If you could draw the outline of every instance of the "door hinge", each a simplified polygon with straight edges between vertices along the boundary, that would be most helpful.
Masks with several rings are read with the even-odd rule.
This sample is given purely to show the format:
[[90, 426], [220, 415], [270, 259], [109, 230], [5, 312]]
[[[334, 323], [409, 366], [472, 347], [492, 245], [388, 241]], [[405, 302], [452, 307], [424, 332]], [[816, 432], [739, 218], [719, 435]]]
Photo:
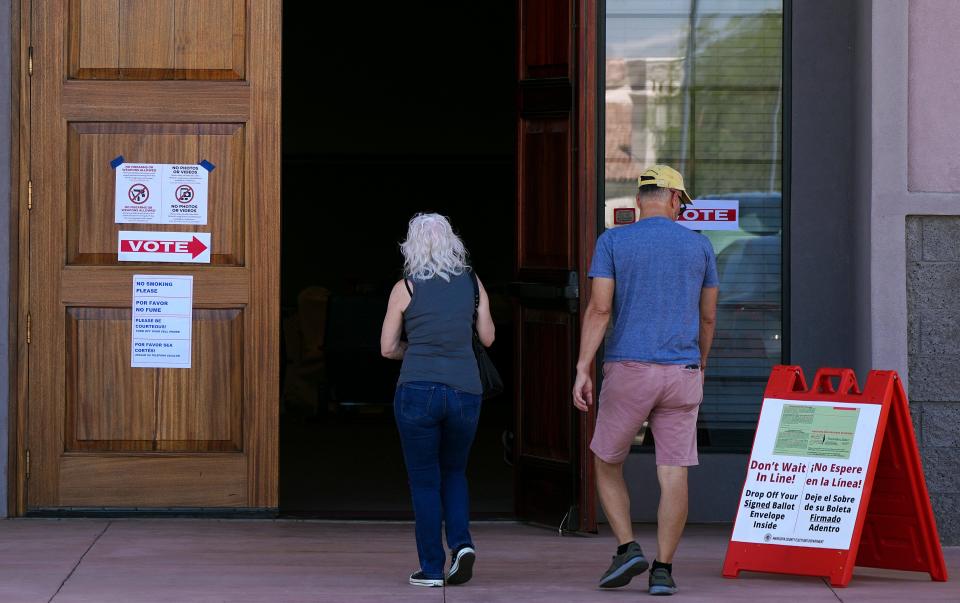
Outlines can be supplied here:
[[28, 75], [31, 76], [33, 75], [33, 48], [31, 45], [28, 49]]
[[32, 334], [32, 317], [30, 313], [28, 313], [26, 319], [26, 342], [28, 345], [31, 344]]
[[30, 464], [30, 452], [27, 448], [25, 455], [25, 478], [28, 479], [30, 478], [31, 465]]
[[32, 180], [28, 180], [28, 191], [27, 202], [28, 200], [27, 207], [28, 211], [33, 209], [32, 208]]

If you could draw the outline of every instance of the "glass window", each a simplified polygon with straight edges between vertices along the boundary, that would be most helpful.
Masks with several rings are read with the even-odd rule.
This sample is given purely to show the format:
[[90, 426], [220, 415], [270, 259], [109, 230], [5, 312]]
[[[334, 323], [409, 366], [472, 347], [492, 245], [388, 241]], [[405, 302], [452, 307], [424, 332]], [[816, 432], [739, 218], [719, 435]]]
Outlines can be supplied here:
[[609, 224], [613, 208], [633, 207], [637, 175], [648, 165], [664, 162], [681, 170], [692, 198], [739, 200], [741, 229], [734, 231], [704, 231], [716, 250], [721, 283], [716, 336], [708, 368], [704, 402], [700, 414], [700, 441], [707, 449], [749, 449], [769, 368], [781, 361], [781, 244], [782, 222], [781, 199], [783, 0], [607, 0], [605, 20], [605, 199]]

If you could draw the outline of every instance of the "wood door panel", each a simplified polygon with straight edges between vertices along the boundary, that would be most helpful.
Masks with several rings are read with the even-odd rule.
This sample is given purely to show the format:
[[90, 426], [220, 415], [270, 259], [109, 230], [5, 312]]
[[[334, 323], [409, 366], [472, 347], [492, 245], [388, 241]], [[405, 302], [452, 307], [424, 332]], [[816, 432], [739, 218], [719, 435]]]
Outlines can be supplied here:
[[574, 484], [571, 478], [569, 465], [565, 463], [551, 463], [535, 458], [521, 458], [519, 471], [524, 477], [524, 487], [519, 489], [517, 504], [519, 515], [529, 521], [551, 526], [561, 525], [565, 515], [569, 510], [574, 501]]
[[246, 9], [244, 0], [70, 0], [69, 77], [73, 79], [109, 79], [164, 80], [172, 79], [239, 80], [244, 78], [245, 64]]
[[[67, 233], [69, 265], [117, 265], [117, 233], [121, 230], [211, 232], [211, 264], [243, 265], [243, 193], [244, 147], [243, 126], [239, 124], [191, 124], [93, 123], [69, 123], [68, 144], [68, 212]], [[197, 163], [205, 158], [217, 167], [209, 174], [208, 225], [115, 224], [114, 219], [115, 173], [109, 162], [119, 155], [129, 162], [172, 163]]]
[[[66, 267], [61, 270], [62, 301], [67, 305], [130, 308], [132, 304], [132, 277], [148, 270], [150, 274], [183, 273], [183, 268], [178, 265], [162, 267], [153, 265], [146, 267], [135, 265], [112, 267]], [[195, 307], [218, 307], [247, 304], [249, 300], [249, 290], [250, 270], [246, 268], [219, 268], [215, 270], [198, 271], [194, 275], [193, 294]]]
[[243, 82], [176, 81], [153, 82], [131, 81], [66, 81], [63, 86], [63, 117], [69, 121], [100, 121], [106, 118], [116, 122], [171, 122], [171, 115], [176, 115], [179, 121], [186, 123], [224, 123], [247, 122], [250, 116], [250, 86]]
[[602, 51], [598, 23], [602, 22], [602, 4], [592, 0], [517, 0], [518, 19], [517, 154], [517, 241], [515, 335], [518, 345], [515, 382], [517, 439], [516, 448], [516, 501], [518, 517], [565, 528], [595, 530], [592, 459], [587, 447], [594, 422], [593, 413], [581, 414], [573, 409], [570, 392], [578, 343], [579, 318], [585, 304], [577, 299], [588, 283], [584, 275], [596, 235], [597, 145], [597, 53]]
[[62, 458], [57, 506], [70, 507], [242, 507], [246, 505], [248, 487], [245, 460], [240, 454], [213, 454], [203, 457], [155, 456], [137, 455], [124, 456], [68, 455]]
[[[243, 317], [240, 309], [198, 310], [194, 311], [193, 332], [193, 370], [158, 369], [158, 417], [157, 448], [161, 450], [196, 450], [199, 444], [208, 443], [205, 449], [238, 450], [242, 449], [243, 329]], [[221, 442], [215, 446], [209, 442]]]
[[243, 0], [176, 0], [175, 21], [177, 28], [175, 33], [176, 43], [175, 77], [188, 79], [242, 79], [244, 75], [245, 4]]
[[156, 434], [156, 370], [129, 370], [130, 356], [131, 321], [129, 309], [67, 308], [67, 414], [68, 434], [73, 433], [73, 445], [68, 444], [68, 449], [86, 448], [88, 442], [107, 442], [113, 450], [144, 449], [137, 443], [153, 441]]
[[570, 393], [573, 335], [572, 331], [573, 323], [571, 314], [562, 311], [522, 308], [521, 313], [522, 334], [521, 371], [528, 378], [522, 379], [521, 402], [521, 435], [520, 456], [567, 462], [572, 461], [571, 446]]
[[[211, 261], [216, 264], [215, 255], [222, 255], [224, 265], [243, 265], [245, 261], [244, 250], [244, 200], [244, 177], [246, 166], [243, 127], [238, 125], [232, 133], [220, 135], [198, 135], [198, 157], [205, 158], [217, 167], [209, 174], [208, 203], [208, 224], [204, 230], [213, 233], [211, 239], [212, 250]], [[218, 127], [230, 126], [233, 124], [223, 124]], [[213, 128], [215, 124], [208, 124], [207, 127]], [[222, 241], [213, 240], [222, 237]]]
[[518, 259], [521, 271], [534, 269], [570, 270], [573, 265], [570, 163], [570, 117], [562, 117], [521, 118], [520, 158], [521, 164], [521, 203], [518, 209], [519, 247]]
[[88, 77], [97, 73], [115, 77], [119, 72], [120, 48], [119, 44], [120, 16], [118, 0], [71, 0], [71, 14], [74, 30], [71, 40], [70, 56], [71, 66], [70, 73], [72, 77]]
[[67, 397], [65, 433], [68, 451], [238, 451], [242, 449], [243, 317], [240, 309], [194, 309], [191, 369], [130, 368], [131, 317], [129, 308], [106, 308], [74, 307], [67, 310]]
[[521, 79], [571, 77], [571, 17], [572, 9], [570, 0], [521, 0], [520, 5], [521, 43], [520, 47]]
[[[154, 75], [153, 79], [171, 79], [175, 63], [174, 24], [174, 3], [169, 0], [119, 0], [119, 69], [139, 79], [147, 79], [150, 75]], [[85, 41], [80, 40], [81, 47]]]

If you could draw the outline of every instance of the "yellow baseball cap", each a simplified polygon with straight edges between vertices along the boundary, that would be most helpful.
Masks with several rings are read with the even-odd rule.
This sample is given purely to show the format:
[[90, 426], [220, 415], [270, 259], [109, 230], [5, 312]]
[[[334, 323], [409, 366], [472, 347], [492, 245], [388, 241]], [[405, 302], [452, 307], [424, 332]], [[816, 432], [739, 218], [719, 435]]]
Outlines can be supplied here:
[[638, 186], [653, 185], [663, 188], [678, 190], [681, 194], [681, 204], [684, 205], [692, 204], [692, 200], [685, 189], [683, 178], [681, 174], [670, 166], [657, 164], [648, 168], [638, 177]]

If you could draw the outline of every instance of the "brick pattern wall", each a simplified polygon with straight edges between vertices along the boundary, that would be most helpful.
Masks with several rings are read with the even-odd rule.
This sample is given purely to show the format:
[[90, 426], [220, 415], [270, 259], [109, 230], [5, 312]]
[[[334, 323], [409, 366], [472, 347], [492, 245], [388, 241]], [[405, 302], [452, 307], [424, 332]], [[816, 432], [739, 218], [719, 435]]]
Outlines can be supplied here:
[[921, 450], [927, 483], [943, 544], [960, 544], [960, 216], [906, 216], [906, 255], [907, 267], [909, 396], [914, 425]]

